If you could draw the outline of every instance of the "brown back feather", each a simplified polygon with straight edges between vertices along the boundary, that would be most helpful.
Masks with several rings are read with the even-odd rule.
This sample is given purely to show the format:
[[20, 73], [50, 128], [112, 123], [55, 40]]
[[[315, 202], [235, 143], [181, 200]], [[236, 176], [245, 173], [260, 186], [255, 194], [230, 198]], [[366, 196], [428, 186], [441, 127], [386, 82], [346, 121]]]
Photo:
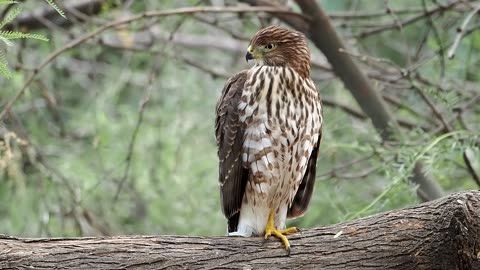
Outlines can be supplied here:
[[305, 213], [307, 209], [313, 193], [315, 183], [316, 167], [320, 143], [322, 134], [320, 133], [317, 143], [314, 148], [309, 159], [306, 171], [304, 176], [295, 196], [291, 206], [287, 213], [287, 218], [295, 218], [301, 216]]
[[232, 232], [237, 230], [240, 209], [248, 177], [249, 171], [243, 166], [241, 156], [244, 132], [244, 128], [239, 119], [238, 110], [238, 106], [247, 76], [247, 71], [243, 71], [233, 76], [228, 80], [223, 89], [222, 95], [218, 101], [216, 111], [216, 123], [215, 130], [218, 149], [219, 165], [219, 176], [222, 210], [225, 216], [228, 220], [228, 231]]

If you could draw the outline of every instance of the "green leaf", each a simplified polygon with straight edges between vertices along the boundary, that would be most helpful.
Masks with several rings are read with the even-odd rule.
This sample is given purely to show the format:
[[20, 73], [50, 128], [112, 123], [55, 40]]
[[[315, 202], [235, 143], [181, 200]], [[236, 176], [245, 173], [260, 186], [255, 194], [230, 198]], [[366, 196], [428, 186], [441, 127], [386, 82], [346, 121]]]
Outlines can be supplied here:
[[0, 31], [0, 37], [2, 37], [6, 39], [14, 39], [25, 38], [36, 39], [45, 41], [49, 41], [50, 40], [46, 37], [42, 35], [36, 34], [27, 33], [8, 31]]
[[14, 4], [18, 3], [18, 1], [6, 0], [0, 0], [0, 5]]
[[1, 50], [0, 53], [0, 73], [8, 79], [10, 79], [12, 76], [12, 74], [8, 68], [7, 63], [6, 57], [4, 53]]
[[66, 15], [65, 14], [53, 1], [54, 0], [45, 0], [52, 8], [56, 10], [58, 14], [62, 16], [62, 17], [66, 19]]
[[1, 51], [0, 52], [0, 64], [5, 64], [6, 66], [7, 62], [6, 57], [4, 53]]
[[0, 40], [4, 42], [6, 45], [6, 46], [10, 46], [9, 47], [14, 45], [13, 42], [12, 42], [8, 39], [7, 38], [2, 36], [1, 34], [0, 36]]
[[5, 18], [0, 24], [0, 29], [4, 27], [4, 26], [10, 22], [18, 16], [22, 10], [22, 8], [17, 7], [13, 9], [12, 10], [12, 11], [8, 13], [8, 14]]

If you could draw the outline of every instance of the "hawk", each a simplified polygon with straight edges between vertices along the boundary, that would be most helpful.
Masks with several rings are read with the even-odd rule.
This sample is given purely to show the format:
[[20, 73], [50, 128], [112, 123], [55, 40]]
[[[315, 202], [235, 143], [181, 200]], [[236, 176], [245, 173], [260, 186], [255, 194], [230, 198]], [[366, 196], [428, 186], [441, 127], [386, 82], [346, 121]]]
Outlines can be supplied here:
[[216, 122], [215, 129], [219, 160], [219, 176], [222, 210], [228, 221], [228, 229], [229, 235], [246, 237], [264, 235], [265, 239], [272, 235], [281, 239], [288, 253], [291, 245], [285, 235], [299, 231], [294, 227], [285, 229], [286, 218], [295, 218], [304, 214], [310, 201], [315, 183], [316, 163], [321, 139], [323, 118], [321, 99], [310, 76], [310, 55], [305, 36], [301, 33], [278, 26], [270, 26], [257, 32], [251, 40], [246, 55], [246, 60], [255, 60], [255, 64], [251, 69], [242, 71], [234, 75], [226, 82], [216, 107]]

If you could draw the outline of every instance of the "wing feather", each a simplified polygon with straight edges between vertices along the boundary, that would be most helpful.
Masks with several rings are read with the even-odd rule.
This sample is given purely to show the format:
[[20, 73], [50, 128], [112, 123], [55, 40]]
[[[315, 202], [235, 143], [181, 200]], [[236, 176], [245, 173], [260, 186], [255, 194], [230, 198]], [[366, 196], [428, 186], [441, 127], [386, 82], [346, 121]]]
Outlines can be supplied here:
[[314, 147], [309, 159], [305, 174], [295, 196], [291, 206], [287, 213], [287, 218], [293, 218], [298, 217], [303, 215], [307, 209], [314, 189], [315, 181], [316, 170], [316, 166], [321, 138], [322, 134], [320, 130], [320, 133], [317, 143]]
[[244, 132], [244, 128], [239, 119], [238, 106], [247, 76], [247, 71], [243, 71], [231, 77], [224, 86], [221, 97], [218, 101], [216, 109], [216, 121], [215, 130], [219, 161], [219, 176], [222, 210], [225, 216], [228, 220], [228, 231], [232, 232], [237, 230], [240, 209], [248, 177], [249, 172], [243, 165], [241, 156], [243, 143]]

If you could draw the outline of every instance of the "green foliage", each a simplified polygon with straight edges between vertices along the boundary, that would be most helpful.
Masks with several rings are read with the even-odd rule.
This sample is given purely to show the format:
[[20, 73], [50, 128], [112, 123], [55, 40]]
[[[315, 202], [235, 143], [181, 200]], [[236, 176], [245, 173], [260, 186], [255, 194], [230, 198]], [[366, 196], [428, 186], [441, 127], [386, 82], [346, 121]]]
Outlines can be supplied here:
[[45, 36], [37, 34], [26, 33], [7, 31], [0, 31], [0, 34], [1, 38], [6, 40], [7, 43], [9, 41], [7, 40], [15, 39], [26, 38], [43, 40], [44, 41], [48, 41], [48, 37], [47, 39]]
[[[11, 74], [8, 68], [8, 63], [4, 52], [0, 51], [0, 73], [6, 77], [9, 78], [11, 77]], [[7, 41], [9, 40], [5, 41], [3, 42], [9, 42]]]
[[45, 0], [59, 15], [66, 19], [67, 19], [67, 18], [64, 12], [55, 4], [53, 0]]
[[7, 15], [0, 23], [0, 29], [4, 27], [4, 26], [12, 21], [21, 13], [22, 9], [17, 7], [16, 7], [12, 9]]
[[0, 5], [14, 4], [18, 3], [18, 1], [6, 0], [0, 0]]
[[[22, 8], [18, 7], [13, 7], [10, 11], [0, 23], [0, 40], [8, 47], [15, 45], [10, 41], [13, 39], [25, 39], [23, 38], [32, 39], [36, 39], [44, 41], [48, 41], [48, 38], [40, 34], [25, 33], [14, 31], [4, 31], [2, 30], [5, 26], [11, 22], [22, 12]], [[0, 50], [0, 74], [8, 78], [12, 78], [12, 73], [8, 68], [8, 64], [5, 51]], [[65, 17], [63, 13], [55, 4], [52, 0], [46, 0], [59, 14]], [[0, 1], [0, 6], [2, 5], [17, 4], [17, 1]]]

